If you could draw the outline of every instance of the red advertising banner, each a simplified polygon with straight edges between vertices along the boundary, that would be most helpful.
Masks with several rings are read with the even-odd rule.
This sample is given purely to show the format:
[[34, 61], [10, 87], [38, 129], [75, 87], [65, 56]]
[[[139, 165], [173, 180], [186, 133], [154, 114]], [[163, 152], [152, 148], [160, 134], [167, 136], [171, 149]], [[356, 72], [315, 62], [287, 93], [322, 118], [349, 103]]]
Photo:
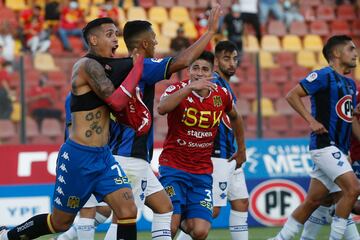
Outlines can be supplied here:
[[56, 145], [0, 145], [0, 185], [27, 184], [32, 184], [53, 183], [55, 180], [55, 173], [58, 150], [60, 146]]

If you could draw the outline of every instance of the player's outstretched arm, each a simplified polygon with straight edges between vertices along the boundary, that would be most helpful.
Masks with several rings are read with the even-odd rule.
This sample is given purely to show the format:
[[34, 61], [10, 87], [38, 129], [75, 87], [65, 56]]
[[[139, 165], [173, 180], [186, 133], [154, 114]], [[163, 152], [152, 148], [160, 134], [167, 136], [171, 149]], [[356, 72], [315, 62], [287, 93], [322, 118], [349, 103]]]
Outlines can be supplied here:
[[107, 78], [103, 67], [96, 60], [90, 59], [85, 60], [84, 69], [88, 76], [88, 82], [93, 91], [111, 107], [114, 111], [121, 111], [126, 105], [134, 92], [137, 85], [140, 80], [142, 74], [143, 68], [143, 61], [145, 57], [141, 56], [137, 58], [135, 63], [132, 69], [122, 83], [119, 88], [115, 89], [110, 79]]
[[289, 91], [286, 97], [287, 102], [288, 102], [293, 109], [297, 112], [308, 122], [310, 127], [312, 131], [318, 134], [322, 134], [328, 132], [324, 126], [313, 118], [309, 111], [306, 109], [301, 99], [303, 97], [307, 96], [307, 94], [300, 84], [297, 84], [294, 88]]
[[194, 61], [198, 58], [205, 49], [207, 45], [212, 38], [216, 33], [218, 28], [219, 22], [219, 18], [221, 14], [221, 8], [218, 4], [212, 8], [208, 20], [208, 28], [206, 32], [194, 43], [186, 49], [182, 51], [176, 56], [174, 57], [169, 66], [168, 73], [170, 75], [175, 72], [179, 71], [187, 67]]
[[236, 109], [235, 105], [233, 105], [232, 110], [229, 112], [227, 114], [230, 120], [230, 121], [234, 136], [236, 140], [237, 146], [237, 150], [229, 160], [230, 161], [235, 160], [236, 162], [236, 168], [240, 168], [242, 165], [246, 160], [246, 150], [244, 132], [244, 126], [242, 117]]

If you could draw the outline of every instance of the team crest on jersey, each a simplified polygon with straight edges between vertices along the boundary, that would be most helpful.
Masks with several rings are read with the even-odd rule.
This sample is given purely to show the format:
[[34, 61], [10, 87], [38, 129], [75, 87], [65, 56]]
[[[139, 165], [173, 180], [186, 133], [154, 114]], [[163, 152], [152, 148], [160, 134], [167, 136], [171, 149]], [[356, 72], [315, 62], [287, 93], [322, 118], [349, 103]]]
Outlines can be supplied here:
[[346, 95], [340, 99], [337, 103], [335, 107], [336, 113], [338, 116], [340, 118], [346, 122], [352, 123], [353, 111], [352, 96], [350, 95]]
[[227, 182], [219, 182], [219, 187], [223, 192], [227, 187]]
[[157, 63], [159, 63], [164, 60], [161, 58], [151, 58], [151, 61]]
[[146, 180], [142, 180], [141, 183], [141, 187], [142, 191], [146, 191], [145, 190], [147, 186], [147, 181]]
[[167, 193], [169, 197], [171, 197], [175, 195], [176, 195], [175, 191], [173, 187], [174, 186], [167, 186], [166, 185], [165, 190]]
[[317, 79], [318, 75], [316, 72], [313, 72], [309, 74], [306, 78], [307, 81], [310, 82], [311, 82]]
[[68, 198], [67, 205], [69, 208], [73, 208], [74, 209], [79, 207], [80, 202], [80, 198], [79, 198], [75, 196], [71, 196]]
[[215, 107], [221, 107], [222, 105], [222, 100], [220, 96], [214, 96], [213, 98], [213, 102]]
[[340, 159], [341, 157], [341, 152], [335, 152], [333, 153], [332, 154], [335, 159]]

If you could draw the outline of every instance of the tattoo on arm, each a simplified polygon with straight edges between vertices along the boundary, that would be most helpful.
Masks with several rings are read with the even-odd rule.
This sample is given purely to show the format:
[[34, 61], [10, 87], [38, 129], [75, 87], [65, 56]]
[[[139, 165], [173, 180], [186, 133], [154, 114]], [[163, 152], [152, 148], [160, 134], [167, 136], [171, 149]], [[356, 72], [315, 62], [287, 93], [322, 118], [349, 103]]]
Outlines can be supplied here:
[[130, 193], [127, 192], [123, 193], [123, 196], [125, 200], [129, 200], [134, 199], [133, 195]]
[[84, 64], [84, 68], [85, 72], [88, 74], [88, 82], [93, 91], [101, 98], [104, 99], [111, 95], [114, 91], [114, 87], [111, 81], [107, 78], [103, 67], [95, 60], [91, 59], [87, 59]]

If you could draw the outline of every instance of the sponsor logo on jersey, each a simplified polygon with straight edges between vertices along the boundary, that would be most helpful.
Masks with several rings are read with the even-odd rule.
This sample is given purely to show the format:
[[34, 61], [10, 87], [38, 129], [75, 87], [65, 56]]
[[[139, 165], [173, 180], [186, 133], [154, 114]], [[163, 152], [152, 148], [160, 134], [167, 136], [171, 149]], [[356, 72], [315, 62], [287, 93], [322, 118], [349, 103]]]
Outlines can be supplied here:
[[181, 146], [183, 146], [187, 144], [187, 142], [185, 140], [181, 139], [177, 139], [177, 143]]
[[213, 136], [212, 132], [207, 132], [207, 131], [205, 132], [192, 130], [188, 130], [187, 135], [197, 137], [195, 138], [199, 138], [212, 137]]
[[299, 204], [304, 201], [306, 193], [302, 187], [294, 182], [288, 180], [280, 179], [273, 179], [261, 183], [257, 187], [253, 189], [250, 195], [250, 212], [255, 219], [262, 224], [269, 226], [282, 226], [286, 221], [288, 217]]
[[351, 95], [346, 95], [340, 99], [337, 103], [335, 107], [336, 111], [336, 113], [338, 116], [340, 118], [346, 122], [347, 122], [351, 123], [352, 121], [353, 112], [352, 97]]
[[72, 208], [74, 209], [79, 207], [80, 203], [80, 198], [75, 196], [70, 196], [68, 199], [67, 203], [67, 207]]
[[192, 127], [196, 126], [198, 127], [207, 129], [208, 128], [213, 128], [214, 126], [218, 126], [220, 123], [223, 112], [224, 111], [204, 111], [200, 110], [200, 111], [195, 108], [191, 107], [187, 108], [187, 110], [186, 108], [182, 117], [182, 123], [183, 121], [186, 126]]
[[214, 96], [213, 99], [213, 103], [215, 107], [221, 107], [223, 105], [222, 100], [220, 96]]
[[306, 78], [307, 81], [310, 82], [311, 82], [317, 79], [318, 75], [316, 72], [313, 72], [309, 74]]

